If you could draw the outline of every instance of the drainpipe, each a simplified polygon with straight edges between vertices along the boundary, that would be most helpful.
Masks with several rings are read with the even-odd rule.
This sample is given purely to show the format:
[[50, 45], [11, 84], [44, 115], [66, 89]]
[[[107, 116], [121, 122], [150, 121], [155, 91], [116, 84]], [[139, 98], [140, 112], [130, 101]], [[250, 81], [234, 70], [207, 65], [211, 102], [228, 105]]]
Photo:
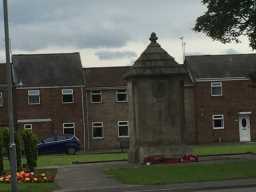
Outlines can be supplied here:
[[86, 92], [86, 111], [87, 109], [86, 114], [87, 129], [87, 140], [88, 150], [90, 150], [90, 137], [89, 122], [89, 114], [88, 116], [89, 111], [88, 98], [88, 93], [86, 89], [85, 88]]
[[83, 127], [83, 138], [84, 152], [86, 151], [85, 148], [85, 143], [86, 145], [85, 138], [86, 137], [85, 134], [86, 129], [85, 120], [85, 112], [84, 103], [84, 99], [83, 86], [81, 86], [81, 90], [82, 102], [82, 113]]

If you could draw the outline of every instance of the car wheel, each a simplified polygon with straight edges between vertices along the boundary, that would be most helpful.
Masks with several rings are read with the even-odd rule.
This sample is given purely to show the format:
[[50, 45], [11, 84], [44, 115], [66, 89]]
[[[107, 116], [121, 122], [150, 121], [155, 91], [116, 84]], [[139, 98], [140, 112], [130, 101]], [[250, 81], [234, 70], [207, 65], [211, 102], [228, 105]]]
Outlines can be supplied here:
[[67, 154], [71, 155], [75, 155], [76, 153], [76, 149], [73, 147], [69, 147], [67, 150]]

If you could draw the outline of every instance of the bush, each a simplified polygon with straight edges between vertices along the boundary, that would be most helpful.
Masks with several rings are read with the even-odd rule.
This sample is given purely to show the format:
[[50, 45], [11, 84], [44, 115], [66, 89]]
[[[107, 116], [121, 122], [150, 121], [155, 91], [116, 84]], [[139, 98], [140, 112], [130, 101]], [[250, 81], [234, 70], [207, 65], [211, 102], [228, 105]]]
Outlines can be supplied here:
[[22, 169], [22, 154], [21, 150], [22, 152], [21, 147], [22, 149], [21, 144], [21, 135], [18, 133], [16, 134], [15, 135], [16, 150], [17, 164], [17, 171], [21, 171]]
[[0, 133], [0, 175], [2, 175], [4, 170], [3, 159], [3, 135], [1, 130]]
[[29, 170], [30, 171], [34, 171], [34, 169], [37, 165], [37, 146], [38, 140], [35, 135], [34, 136], [30, 130], [23, 130], [22, 135], [22, 137], [24, 145], [24, 150], [27, 162], [27, 166]]
[[10, 140], [9, 136], [9, 132], [8, 128], [1, 128], [2, 135], [3, 139], [3, 150], [4, 156], [5, 154], [8, 158], [9, 160], [9, 138]]
[[[0, 128], [0, 134], [1, 140], [0, 138], [1, 143], [0, 156], [7, 156], [10, 161], [9, 147], [10, 143], [9, 144], [10, 138], [10, 137], [8, 128]], [[21, 149], [20, 134], [15, 134], [16, 149], [17, 163], [17, 170], [21, 170], [22, 168], [21, 157], [22, 159]], [[1, 163], [1, 158], [0, 160], [0, 165]], [[1, 168], [0, 169], [1, 172]], [[1, 164], [0, 166], [1, 167]], [[4, 167], [3, 168], [4, 170]]]

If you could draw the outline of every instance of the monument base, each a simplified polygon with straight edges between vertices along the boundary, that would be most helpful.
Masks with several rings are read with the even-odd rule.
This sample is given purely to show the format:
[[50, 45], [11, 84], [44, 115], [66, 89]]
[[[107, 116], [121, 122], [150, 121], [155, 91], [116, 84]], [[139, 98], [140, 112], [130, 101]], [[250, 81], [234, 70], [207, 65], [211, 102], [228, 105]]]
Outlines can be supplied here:
[[151, 156], [161, 156], [164, 158], [180, 158], [184, 156], [192, 153], [192, 149], [190, 146], [184, 145], [172, 145], [168, 146], [164, 145], [164, 146], [143, 147], [143, 146], [134, 148], [129, 150], [128, 161], [131, 163], [140, 163], [140, 164], [144, 163], [144, 159]]

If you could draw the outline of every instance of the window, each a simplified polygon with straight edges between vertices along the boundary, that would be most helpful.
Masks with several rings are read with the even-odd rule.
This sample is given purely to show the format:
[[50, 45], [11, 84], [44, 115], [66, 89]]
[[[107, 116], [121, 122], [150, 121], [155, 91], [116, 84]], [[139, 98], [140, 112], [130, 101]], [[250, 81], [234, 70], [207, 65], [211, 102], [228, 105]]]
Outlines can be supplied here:
[[121, 90], [117, 90], [116, 93], [116, 102], [128, 102], [128, 97], [127, 90], [125, 89], [119, 89]]
[[4, 105], [4, 103], [3, 92], [0, 92], [0, 107], [3, 107]]
[[219, 115], [214, 115], [212, 116], [213, 124], [213, 129], [224, 129], [224, 115], [222, 114], [217, 114]]
[[103, 133], [103, 122], [92, 122], [92, 129], [93, 139], [102, 139], [104, 138]]
[[62, 102], [65, 103], [73, 103], [73, 89], [62, 89]]
[[33, 105], [40, 104], [40, 90], [28, 90], [28, 104]]
[[218, 81], [215, 81], [211, 82], [211, 96], [222, 96], [222, 82]]
[[63, 133], [66, 134], [71, 135], [75, 135], [75, 123], [63, 123]]
[[128, 121], [118, 121], [118, 137], [122, 138], [127, 137], [129, 137], [128, 128]]
[[32, 124], [24, 124], [24, 129], [28, 130], [32, 130]]
[[91, 103], [101, 103], [102, 101], [102, 92], [100, 91], [91, 91]]

